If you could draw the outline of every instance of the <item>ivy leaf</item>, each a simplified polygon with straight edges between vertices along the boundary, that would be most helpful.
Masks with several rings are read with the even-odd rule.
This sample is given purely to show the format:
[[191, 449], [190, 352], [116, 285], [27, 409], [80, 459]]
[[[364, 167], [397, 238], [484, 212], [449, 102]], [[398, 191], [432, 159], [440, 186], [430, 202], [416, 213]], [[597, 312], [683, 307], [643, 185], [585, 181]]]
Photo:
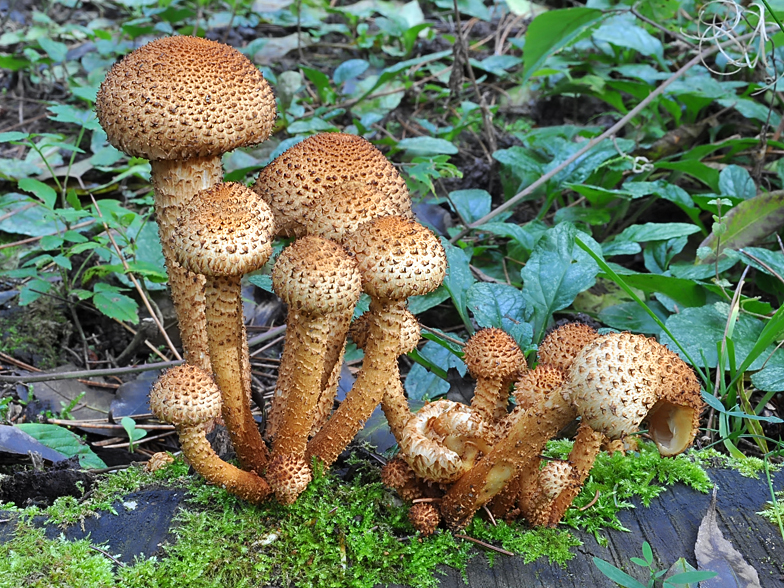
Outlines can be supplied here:
[[33, 423], [22, 423], [14, 425], [44, 445], [53, 449], [68, 457], [78, 456], [81, 467], [98, 469], [107, 467], [105, 463], [91, 450], [89, 446], [83, 444], [77, 435], [58, 425]]
[[470, 224], [485, 216], [490, 212], [491, 206], [491, 196], [487, 191], [480, 189], [472, 189], [468, 190], [460, 190], [454, 191], [449, 194], [449, 200], [454, 206], [455, 210], [462, 218], [466, 222]]
[[135, 300], [122, 294], [120, 288], [101, 283], [96, 283], [93, 289], [94, 293], [93, 302], [98, 310], [107, 316], [121, 321], [125, 321], [135, 324], [139, 322], [138, 313], [137, 315], [138, 306]]
[[[594, 284], [599, 268], [595, 261], [574, 242], [577, 230], [571, 223], [564, 222], [547, 231], [537, 243], [530, 258], [520, 273], [524, 283], [522, 294], [533, 319], [534, 341], [540, 340], [554, 312], [568, 306], [579, 293], [589, 288]], [[596, 254], [601, 255], [601, 249], [595, 241], [584, 233], [579, 236]]]
[[516, 288], [505, 284], [485, 283], [475, 283], [468, 291], [467, 304], [479, 326], [485, 328], [496, 327], [504, 330], [513, 337], [522, 350], [526, 350], [530, 346], [533, 335], [533, 330], [530, 324], [524, 320], [525, 300], [521, 292]]

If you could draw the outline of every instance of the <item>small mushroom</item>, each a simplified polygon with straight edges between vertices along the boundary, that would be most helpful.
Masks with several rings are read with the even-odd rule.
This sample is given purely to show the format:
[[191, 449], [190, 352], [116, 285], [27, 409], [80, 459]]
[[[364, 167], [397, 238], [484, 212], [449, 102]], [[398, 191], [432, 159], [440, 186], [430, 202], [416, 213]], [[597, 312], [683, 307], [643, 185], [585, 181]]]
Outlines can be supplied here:
[[527, 368], [525, 358], [515, 340], [500, 328], [488, 328], [477, 331], [465, 344], [463, 359], [470, 373], [477, 381], [471, 406], [483, 418], [489, 423], [498, 423], [506, 416], [509, 397], [509, 389], [513, 381]]
[[540, 362], [565, 371], [569, 366], [576, 355], [587, 345], [599, 336], [595, 329], [583, 323], [568, 323], [550, 332], [539, 345], [538, 352], [538, 358]]
[[241, 279], [244, 274], [261, 268], [271, 256], [272, 216], [268, 206], [253, 192], [241, 184], [225, 183], [199, 192], [181, 211], [178, 230], [172, 238], [172, 245], [180, 263], [191, 271], [206, 276], [206, 309], [208, 342], [213, 371], [223, 396], [222, 414], [236, 452], [243, 465], [260, 473], [266, 466], [266, 449], [250, 410], [250, 379], [243, 377], [247, 370], [247, 344], [245, 336], [241, 295]]
[[381, 470], [380, 474], [382, 483], [387, 487], [396, 490], [403, 500], [410, 501], [425, 495], [424, 489], [413, 470], [401, 457], [397, 457], [387, 462]]
[[566, 461], [555, 460], [547, 463], [538, 474], [535, 494], [530, 501], [530, 511], [523, 514], [531, 526], [547, 526], [550, 522], [550, 514], [554, 502], [570, 485], [573, 475], [573, 467]]
[[[275, 265], [272, 277], [274, 290], [289, 307], [286, 342], [289, 371], [285, 379], [286, 389], [273, 446], [273, 455], [289, 455], [300, 459], [304, 458], [308, 435], [311, 430], [320, 395], [325, 387], [341, 352], [356, 303], [361, 293], [361, 281], [356, 262], [336, 243], [314, 236], [306, 236], [296, 241], [282, 252]], [[269, 466], [268, 477], [278, 498], [284, 493], [289, 499], [294, 490], [273, 484], [273, 478], [287, 486], [287, 478], [281, 474], [272, 477], [272, 472], [279, 464], [289, 470], [289, 462], [273, 461]]]
[[441, 519], [438, 509], [432, 503], [424, 502], [420, 502], [411, 506], [408, 516], [409, 520], [417, 531], [419, 531], [422, 536], [426, 537], [431, 535], [436, 531]]
[[220, 414], [221, 406], [221, 394], [211, 375], [201, 368], [184, 363], [165, 372], [154, 385], [150, 394], [150, 409], [160, 419], [174, 425], [178, 433], [183, 452], [196, 471], [210, 483], [225, 488], [230, 492], [252, 503], [262, 502], [270, 493], [269, 484], [253, 472], [246, 472], [220, 459], [206, 439], [204, 426]]
[[409, 296], [425, 294], [435, 289], [442, 282], [446, 268], [446, 257], [440, 242], [431, 232], [415, 222], [398, 216], [378, 218], [363, 225], [345, 240], [344, 247], [356, 258], [362, 279], [363, 288], [371, 297], [370, 307], [371, 319], [362, 367], [353, 388], [328, 422], [309, 443], [307, 456], [316, 455], [327, 465], [331, 465], [370, 416], [374, 408], [383, 399], [385, 387], [396, 372], [397, 352], [400, 348], [401, 330], [406, 311], [406, 301]]
[[175, 36], [157, 39], [137, 49], [113, 66], [102, 83], [96, 98], [97, 117], [110, 143], [128, 155], [150, 160], [156, 216], [186, 360], [209, 370], [209, 358], [205, 327], [203, 279], [182, 268], [170, 247], [170, 239], [176, 227], [180, 209], [197, 192], [222, 182], [221, 155], [238, 147], [252, 145], [266, 140], [271, 132], [276, 114], [275, 100], [270, 87], [259, 70], [242, 53], [227, 45], [197, 37]]

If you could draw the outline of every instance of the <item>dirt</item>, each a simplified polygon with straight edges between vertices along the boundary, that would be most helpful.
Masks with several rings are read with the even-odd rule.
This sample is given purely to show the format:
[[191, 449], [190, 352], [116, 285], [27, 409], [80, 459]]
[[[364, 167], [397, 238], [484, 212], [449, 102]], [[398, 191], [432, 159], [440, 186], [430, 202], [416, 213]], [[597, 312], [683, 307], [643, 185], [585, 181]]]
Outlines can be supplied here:
[[46, 507], [52, 505], [56, 499], [64, 496], [81, 497], [90, 490], [95, 479], [95, 475], [80, 469], [78, 458], [71, 458], [57, 463], [45, 471], [30, 470], [17, 472], [0, 480], [0, 502], [10, 502], [21, 508], [32, 506]]

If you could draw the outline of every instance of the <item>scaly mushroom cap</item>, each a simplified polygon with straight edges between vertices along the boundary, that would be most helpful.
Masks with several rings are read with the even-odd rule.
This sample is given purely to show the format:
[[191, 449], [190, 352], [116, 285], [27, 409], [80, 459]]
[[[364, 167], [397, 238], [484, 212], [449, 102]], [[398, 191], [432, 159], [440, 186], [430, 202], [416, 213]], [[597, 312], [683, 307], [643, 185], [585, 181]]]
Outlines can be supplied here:
[[400, 457], [396, 457], [385, 464], [382, 468], [380, 473], [382, 482], [386, 487], [397, 490], [403, 487], [407, 484], [415, 480], [415, 476], [414, 472], [408, 464]]
[[650, 423], [650, 433], [663, 455], [674, 455], [684, 450], [692, 441], [698, 430], [699, 414], [702, 407], [699, 384], [693, 373], [679, 357], [651, 338], [627, 333], [603, 335], [587, 346], [578, 354], [568, 372], [565, 388], [571, 401], [588, 425], [611, 438], [621, 438], [637, 430], [641, 422], [647, 417]]
[[268, 206], [250, 189], [238, 183], [222, 183], [197, 193], [181, 212], [179, 219], [179, 228], [172, 238], [172, 244], [181, 264], [194, 272], [210, 276], [240, 276], [258, 269], [264, 265], [271, 255], [271, 236], [274, 225], [273, 218]]
[[253, 188], [271, 206], [276, 218], [278, 234], [284, 236], [303, 236], [306, 232], [308, 212], [327, 190], [343, 183], [357, 181], [369, 185], [384, 196], [398, 215], [413, 218], [409, 194], [404, 181], [390, 162], [368, 141], [358, 136], [340, 133], [325, 133], [311, 136], [287, 150], [262, 170]]
[[156, 382], [150, 393], [149, 403], [152, 413], [161, 420], [179, 426], [191, 427], [200, 425], [213, 419], [219, 415], [221, 410], [221, 398], [220, 391], [211, 374], [200, 368], [189, 364], [183, 364], [167, 370]]
[[416, 222], [397, 216], [378, 218], [362, 225], [344, 241], [344, 247], [357, 258], [365, 292], [380, 299], [404, 300], [410, 296], [425, 294], [437, 288], [443, 280], [446, 270], [446, 255], [438, 239], [432, 232]]
[[276, 499], [282, 504], [293, 504], [297, 498], [307, 487], [312, 478], [310, 467], [302, 457], [286, 454], [277, 454], [271, 459], [266, 477], [269, 484], [274, 490]]
[[539, 361], [565, 371], [579, 351], [599, 336], [595, 329], [582, 323], [569, 323], [551, 331], [539, 345], [538, 354]]
[[307, 236], [297, 240], [283, 251], [276, 262], [272, 274], [273, 286], [276, 293], [292, 309], [309, 314], [324, 314], [343, 311], [354, 307], [361, 294], [361, 281], [356, 262], [337, 243], [315, 236]]
[[128, 155], [154, 160], [183, 160], [199, 157], [217, 156], [239, 147], [260, 143], [269, 137], [275, 120], [276, 106], [272, 90], [260, 71], [243, 55], [228, 45], [195, 37], [176, 36], [158, 39], [139, 48], [113, 66], [101, 86], [96, 99], [97, 116], [111, 144]]
[[529, 408], [540, 402], [544, 397], [563, 384], [564, 378], [563, 372], [557, 368], [540, 362], [535, 369], [524, 372], [516, 382], [514, 388], [513, 395], [517, 405], [525, 408]]
[[464, 354], [463, 360], [474, 378], [489, 378], [503, 380], [514, 377], [526, 368], [525, 357], [514, 339], [500, 328], [486, 328], [478, 331], [467, 341], [463, 350]]
[[570, 484], [573, 468], [567, 461], [555, 460], [547, 463], [542, 469], [539, 474], [539, 484], [542, 494], [547, 498], [551, 500], [555, 498]]
[[441, 519], [438, 509], [431, 503], [421, 502], [411, 506], [408, 516], [410, 521], [416, 530], [423, 536], [430, 536], [436, 531]]
[[402, 214], [399, 203], [389, 198], [375, 187], [361, 181], [349, 181], [329, 188], [314, 202], [312, 208], [305, 208], [305, 218], [306, 232], [342, 243], [345, 236], [353, 232], [362, 224], [378, 217]]

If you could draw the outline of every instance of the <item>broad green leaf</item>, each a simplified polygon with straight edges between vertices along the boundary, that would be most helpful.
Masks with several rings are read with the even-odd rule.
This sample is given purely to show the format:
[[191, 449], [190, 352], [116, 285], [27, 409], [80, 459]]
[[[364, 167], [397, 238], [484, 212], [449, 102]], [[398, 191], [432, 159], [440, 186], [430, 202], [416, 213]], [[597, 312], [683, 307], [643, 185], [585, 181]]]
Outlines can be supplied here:
[[68, 49], [64, 43], [56, 41], [44, 36], [39, 38], [38, 42], [40, 46], [55, 63], [63, 62], [65, 60]]
[[511, 223], [503, 222], [490, 222], [479, 226], [476, 230], [486, 231], [498, 236], [512, 239], [520, 245], [526, 252], [530, 254], [538, 241], [541, 237], [548, 229], [546, 225], [539, 221], [533, 221], [522, 226]]
[[436, 397], [445, 395], [450, 390], [450, 384], [446, 381], [424, 367], [417, 363], [411, 369], [406, 377], [405, 388], [408, 399], [415, 401], [425, 398], [431, 399]]
[[719, 177], [719, 186], [721, 195], [744, 199], [754, 198], [757, 192], [755, 184], [748, 171], [744, 168], [737, 165], [730, 165], [721, 170]]
[[758, 389], [765, 392], [780, 392], [784, 391], [784, 367], [778, 367], [774, 366], [767, 367], [751, 375], [751, 383]]
[[[491, 21], [491, 16], [490, 11], [481, 0], [458, 0], [458, 9], [462, 14], [472, 16], [484, 21]], [[450, 11], [453, 11], [453, 0], [435, 0], [435, 4], [440, 8]]]
[[430, 309], [450, 298], [450, 294], [443, 286], [439, 286], [437, 289], [425, 295], [413, 296], [408, 299], [408, 310], [415, 315], [417, 315]]
[[20, 293], [18, 302], [20, 306], [24, 306], [30, 304], [42, 296], [50, 291], [52, 286], [50, 282], [39, 278], [35, 278], [20, 288]]
[[664, 241], [683, 236], [687, 236], [699, 232], [700, 228], [688, 223], [644, 223], [646, 224], [633, 225], [627, 228], [614, 239], [618, 241], [644, 242], [653, 241]]
[[470, 260], [463, 250], [453, 245], [443, 238], [441, 240], [445, 250], [448, 264], [446, 275], [443, 282], [443, 286], [449, 293], [458, 312], [469, 331], [473, 332], [467, 312], [467, 292], [475, 281], [469, 266]]
[[537, 70], [541, 68], [547, 58], [576, 39], [584, 32], [606, 17], [602, 10], [580, 7], [565, 9], [554, 10], [538, 15], [528, 26], [524, 56], [524, 69], [522, 83], [526, 82]]
[[94, 111], [90, 110], [83, 110], [67, 104], [57, 104], [59, 105], [50, 106], [46, 109], [55, 114], [49, 118], [56, 121], [70, 123], [85, 127], [85, 129], [94, 131], [102, 129], [101, 128]]
[[252, 284], [270, 293], [274, 293], [272, 283], [272, 279], [271, 275], [267, 274], [255, 274], [247, 276], [247, 280]]
[[[662, 329], [643, 308], [635, 302], [625, 302], [602, 309], [599, 314], [599, 319], [608, 326], [620, 330], [625, 330], [652, 335], [658, 335]], [[666, 310], [659, 302], [649, 300], [648, 307], [656, 313], [662, 322], [666, 321], [668, 314]]]
[[121, 293], [120, 289], [116, 287], [101, 283], [96, 283], [93, 288], [94, 292], [93, 301], [97, 309], [107, 316], [121, 321], [125, 321], [135, 324], [139, 322], [137, 311], [138, 305], [135, 300]]
[[21, 141], [25, 140], [29, 137], [28, 133], [19, 132], [15, 131], [11, 131], [0, 133], [0, 143], [16, 141]]
[[[708, 367], [716, 367], [718, 361], [717, 342], [722, 341], [729, 314], [729, 305], [721, 302], [697, 308], [685, 308], [680, 313], [671, 315], [666, 321], [666, 325], [672, 334], [683, 346], [691, 357], [698, 361], [704, 355]], [[765, 323], [760, 320], [741, 313], [735, 322], [732, 337], [734, 345], [734, 365], [741, 366], [754, 348], [762, 333]], [[765, 345], [764, 352], [744, 368], [750, 370], [760, 370], [768, 355], [773, 352], [775, 346]], [[784, 366], [784, 352], [778, 351], [768, 360], [768, 365]], [[662, 333], [660, 340], [674, 350], [674, 343], [666, 333]]]
[[487, 191], [479, 189], [472, 189], [468, 190], [460, 190], [454, 191], [449, 194], [449, 200], [454, 206], [458, 214], [469, 224], [473, 223], [488, 214], [491, 208], [491, 196]]
[[13, 56], [7, 55], [0, 55], [0, 69], [3, 69], [13, 71], [17, 71], [26, 67], [30, 65], [30, 61], [26, 59], [21, 59]]
[[54, 208], [57, 199], [57, 195], [54, 189], [50, 186], [38, 180], [31, 178], [24, 178], [18, 181], [19, 189], [32, 193], [43, 201], [44, 205], [50, 210]]
[[[599, 268], [595, 261], [575, 243], [576, 228], [569, 223], [562, 223], [547, 231], [537, 243], [528, 261], [520, 272], [524, 283], [522, 291], [528, 311], [532, 314], [534, 333], [534, 341], [539, 342], [554, 312], [567, 307], [579, 293], [589, 288], [594, 284]], [[599, 245], [587, 235], [581, 233], [580, 238], [596, 252], [601, 252]]]
[[593, 557], [593, 563], [599, 570], [603, 574], [612, 581], [624, 588], [646, 588], [646, 586], [611, 564], [597, 557]]
[[469, 290], [467, 298], [467, 304], [479, 326], [485, 328], [495, 327], [503, 330], [513, 337], [523, 351], [530, 346], [533, 335], [532, 326], [524, 320], [525, 301], [520, 290], [506, 284], [486, 283], [482, 282], [474, 284]]
[[558, 210], [554, 216], [554, 222], [557, 224], [568, 221], [573, 223], [582, 222], [592, 225], [605, 225], [609, 223], [611, 219], [611, 215], [609, 210], [589, 207], [565, 207]]
[[773, 251], [766, 249], [754, 247], [747, 247], [739, 250], [740, 259], [753, 267], [770, 275], [774, 275], [773, 271], [779, 276], [784, 277], [784, 254], [780, 251]]
[[403, 139], [397, 143], [397, 148], [405, 150], [408, 155], [413, 156], [421, 156], [445, 154], [449, 155], [458, 154], [458, 149], [449, 141], [432, 137], [422, 136]]
[[86, 445], [82, 443], [77, 435], [58, 425], [31, 423], [22, 423], [16, 425], [19, 429], [33, 437], [41, 443], [59, 452], [68, 457], [78, 456], [81, 467], [98, 469], [107, 467], [105, 463]]
[[631, 49], [638, 53], [649, 56], [654, 56], [661, 60], [663, 59], [663, 47], [661, 42], [635, 23], [635, 17], [629, 13], [625, 13], [607, 18], [593, 34], [593, 40], [606, 42], [618, 47]]
[[334, 71], [333, 78], [335, 84], [341, 84], [348, 80], [358, 77], [368, 69], [370, 64], [365, 59], [351, 59], [340, 64]]
[[[727, 229], [721, 239], [721, 248], [726, 249], [738, 249], [758, 243], [769, 236], [778, 232], [784, 225], [784, 192], [776, 192], [759, 195], [744, 201], [732, 208], [723, 219]], [[710, 247], [715, 252], [718, 245], [718, 237], [712, 233], [699, 246], [704, 247]], [[703, 261], [709, 262], [713, 260], [709, 258]]]
[[655, 168], [677, 171], [693, 177], [702, 182], [712, 191], [717, 193], [720, 191], [719, 186], [719, 172], [715, 169], [706, 165], [699, 161], [689, 159], [682, 161], [676, 161], [672, 162], [668, 161], [655, 163]]
[[614, 264], [611, 264], [627, 285], [647, 293], [661, 293], [672, 299], [682, 307], [689, 307], [702, 306], [706, 300], [706, 292], [703, 287], [691, 280], [677, 278], [661, 275], [632, 272]]

